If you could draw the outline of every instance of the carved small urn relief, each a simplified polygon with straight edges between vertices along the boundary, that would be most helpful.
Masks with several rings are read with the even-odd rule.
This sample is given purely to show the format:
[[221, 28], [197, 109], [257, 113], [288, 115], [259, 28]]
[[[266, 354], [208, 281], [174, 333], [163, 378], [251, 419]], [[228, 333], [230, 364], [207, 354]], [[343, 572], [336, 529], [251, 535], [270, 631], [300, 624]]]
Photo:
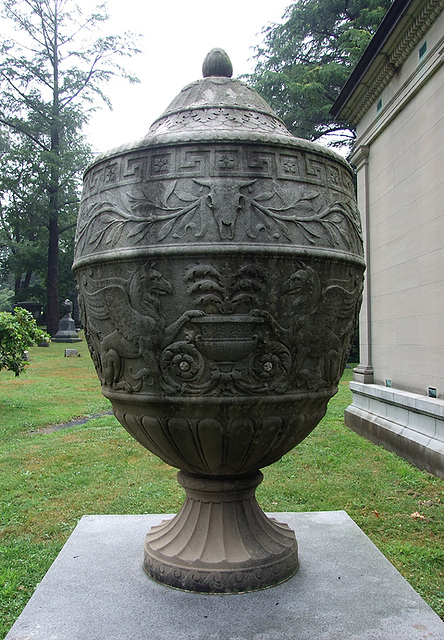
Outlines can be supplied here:
[[141, 141], [97, 157], [86, 172], [77, 229], [74, 267], [87, 342], [105, 395], [111, 402], [117, 419], [137, 441], [179, 471], [178, 479], [187, 497], [178, 515], [147, 532], [144, 569], [154, 580], [180, 589], [213, 593], [236, 593], [264, 588], [285, 581], [297, 571], [298, 562], [296, 537], [287, 525], [267, 517], [256, 502], [255, 490], [262, 478], [260, 469], [274, 462], [305, 438], [324, 415], [328, 400], [335, 394], [349, 351], [360, 304], [364, 266], [359, 218], [350, 166], [332, 150], [293, 137], [261, 97], [244, 83], [231, 78], [231, 64], [224, 51], [212, 50], [204, 63], [204, 78], [185, 87]]

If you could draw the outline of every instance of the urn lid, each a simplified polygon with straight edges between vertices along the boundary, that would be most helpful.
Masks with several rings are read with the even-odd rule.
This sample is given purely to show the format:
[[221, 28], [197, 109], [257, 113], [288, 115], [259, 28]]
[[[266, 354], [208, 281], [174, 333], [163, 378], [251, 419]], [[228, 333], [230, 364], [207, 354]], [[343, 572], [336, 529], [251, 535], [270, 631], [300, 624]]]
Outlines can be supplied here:
[[202, 140], [239, 139], [250, 139], [284, 138], [286, 142], [293, 137], [288, 131], [283, 123], [267, 103], [257, 92], [242, 81], [232, 78], [233, 69], [230, 59], [224, 50], [216, 48], [211, 50], [204, 60], [202, 68], [203, 78], [187, 85], [171, 103], [161, 116], [151, 125], [147, 138], [155, 137], [156, 142], [161, 142], [165, 138]]
[[196, 143], [237, 142], [284, 145], [321, 153], [332, 157], [343, 164], [347, 164], [341, 156], [329, 148], [293, 136], [270, 106], [255, 90], [244, 82], [232, 77], [233, 69], [230, 59], [223, 49], [215, 48], [208, 53], [202, 65], [203, 78], [189, 84], [176, 96], [161, 116], [154, 121], [148, 132], [142, 139], [101, 154], [94, 159], [93, 164], [115, 155], [156, 146]]

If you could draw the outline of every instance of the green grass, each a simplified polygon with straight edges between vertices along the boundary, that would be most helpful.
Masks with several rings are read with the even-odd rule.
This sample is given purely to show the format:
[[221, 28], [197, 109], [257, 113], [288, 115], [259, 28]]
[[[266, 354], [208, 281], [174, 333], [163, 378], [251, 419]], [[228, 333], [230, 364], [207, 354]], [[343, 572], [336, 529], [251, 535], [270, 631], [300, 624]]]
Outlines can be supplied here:
[[[12, 372], [0, 371], [0, 436], [2, 443], [6, 439], [13, 438], [38, 429], [50, 424], [61, 423], [76, 417], [91, 414], [110, 409], [109, 402], [101, 396], [100, 391], [85, 341], [73, 344], [51, 343], [50, 347], [34, 347], [29, 350], [31, 361], [24, 374], [16, 378]], [[77, 358], [64, 358], [65, 348], [76, 347], [82, 355]]]
[[[88, 423], [48, 433], [42, 431], [43, 427], [110, 410], [109, 403], [100, 395], [100, 386], [88, 355], [86, 343], [73, 345], [82, 352], [82, 358], [63, 358], [65, 344], [53, 344], [48, 348], [31, 348], [31, 365], [20, 379], [6, 372], [0, 372], [0, 484], [1, 506], [0, 541], [0, 638], [4, 637], [80, 518], [86, 513], [152, 513], [177, 511], [183, 499], [183, 491], [175, 479], [176, 472], [137, 444], [111, 415], [93, 419]], [[277, 463], [263, 470], [265, 478], [257, 493], [260, 504], [266, 511], [310, 511], [344, 509], [439, 615], [444, 616], [444, 481], [418, 470], [401, 459], [351, 432], [343, 425], [343, 410], [352, 398], [347, 384], [352, 372], [347, 369], [337, 395], [331, 402], [326, 417], [310, 436]]]

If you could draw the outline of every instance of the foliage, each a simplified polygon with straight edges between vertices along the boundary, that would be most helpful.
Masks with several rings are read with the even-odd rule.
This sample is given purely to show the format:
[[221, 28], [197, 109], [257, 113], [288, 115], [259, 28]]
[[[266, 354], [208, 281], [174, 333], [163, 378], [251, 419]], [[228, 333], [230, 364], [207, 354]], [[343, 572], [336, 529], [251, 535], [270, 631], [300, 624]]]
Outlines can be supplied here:
[[[14, 282], [15, 303], [25, 299], [33, 299], [43, 304], [45, 300], [45, 290], [41, 283], [45, 281], [46, 257], [48, 241], [48, 231], [45, 225], [44, 192], [45, 177], [42, 173], [42, 168], [39, 154], [35, 153], [32, 145], [26, 139], [3, 130], [2, 171], [0, 175], [0, 245], [3, 249], [0, 255], [0, 264], [3, 274], [11, 274]], [[39, 277], [36, 287], [36, 273]]]
[[12, 307], [12, 302], [14, 295], [14, 291], [7, 285], [0, 287], [0, 311], [9, 311]]
[[294, 135], [313, 140], [326, 136], [334, 136], [336, 145], [353, 139], [355, 131], [351, 123], [335, 122], [330, 115], [330, 109], [350, 74], [389, 8], [393, 0], [300, 0], [287, 7], [282, 24], [272, 24], [263, 30], [264, 43], [256, 48], [256, 68], [248, 80], [271, 105]]
[[253, 265], [244, 265], [236, 273], [227, 265], [220, 271], [210, 265], [195, 265], [188, 268], [185, 277], [188, 283], [186, 290], [194, 299], [197, 305], [204, 308], [209, 313], [233, 313], [245, 304], [258, 306], [257, 293], [265, 288], [263, 270]]
[[[132, 83], [137, 80], [127, 73], [118, 60], [138, 52], [133, 34], [103, 35], [100, 30], [108, 17], [103, 4], [87, 16], [74, 0], [4, 0], [4, 15], [11, 25], [13, 36], [0, 39], [0, 144], [6, 169], [0, 178], [0, 245], [3, 249], [3, 263], [14, 275], [17, 296], [21, 290], [29, 288], [32, 273], [37, 272], [46, 282], [48, 331], [52, 334], [57, 330], [59, 314], [58, 301], [58, 284], [60, 236], [70, 234], [64, 246], [72, 245], [80, 189], [81, 173], [91, 156], [91, 149], [82, 136], [82, 128], [96, 107], [97, 99], [110, 104], [101, 87], [115, 77], [125, 77]], [[73, 289], [72, 279], [67, 289]]]
[[29, 347], [34, 343], [49, 340], [49, 334], [38, 328], [35, 320], [30, 312], [22, 308], [16, 307], [13, 314], [5, 311], [0, 312], [0, 370], [5, 369], [14, 372], [16, 376], [23, 372], [27, 363], [24, 352]]

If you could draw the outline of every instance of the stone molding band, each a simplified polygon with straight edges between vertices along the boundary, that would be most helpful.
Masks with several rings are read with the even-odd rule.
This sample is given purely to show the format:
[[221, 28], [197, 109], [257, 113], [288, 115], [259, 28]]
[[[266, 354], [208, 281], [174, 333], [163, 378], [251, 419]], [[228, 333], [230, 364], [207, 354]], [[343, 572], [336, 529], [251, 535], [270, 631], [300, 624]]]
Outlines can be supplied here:
[[243, 244], [227, 245], [213, 243], [215, 244], [201, 244], [193, 246], [185, 245], [170, 245], [166, 246], [120, 249], [118, 253], [114, 250], [102, 251], [97, 251], [75, 260], [75, 270], [77, 270], [97, 264], [143, 259], [149, 260], [161, 257], [170, 257], [191, 256], [196, 258], [214, 255], [216, 253], [223, 256], [238, 255], [240, 251], [245, 255], [251, 255], [257, 257], [259, 251], [262, 256], [282, 258], [290, 257], [304, 258], [313, 257], [327, 261], [333, 258], [336, 261], [356, 264], [365, 268], [365, 261], [361, 256], [340, 250], [291, 246], [281, 246], [262, 244]]

